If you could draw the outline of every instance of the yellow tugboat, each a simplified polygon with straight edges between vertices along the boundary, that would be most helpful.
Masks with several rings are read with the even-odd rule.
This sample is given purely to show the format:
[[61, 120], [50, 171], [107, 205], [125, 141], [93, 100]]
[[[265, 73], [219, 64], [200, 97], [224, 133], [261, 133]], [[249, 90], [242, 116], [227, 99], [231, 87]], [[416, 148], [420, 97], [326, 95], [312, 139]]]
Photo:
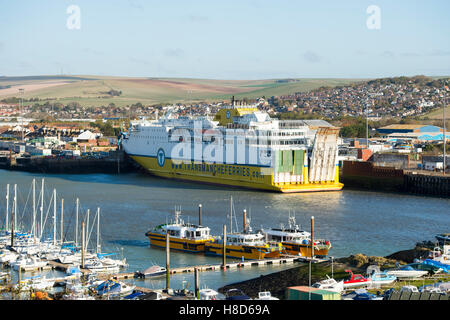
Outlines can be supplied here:
[[209, 241], [213, 242], [214, 238], [210, 236], [210, 228], [194, 224], [186, 223], [180, 218], [181, 210], [175, 210], [175, 220], [171, 223], [159, 225], [145, 234], [149, 239], [151, 246], [166, 247], [166, 235], [169, 234], [169, 243], [170, 249], [178, 250], [193, 253], [203, 253], [205, 249], [205, 243]]
[[[279, 228], [273, 228], [261, 230], [268, 242], [281, 243], [285, 253], [292, 255], [298, 255], [308, 257], [312, 255], [311, 238], [311, 233], [301, 230], [295, 221], [295, 217], [289, 217], [289, 224], [286, 229], [283, 225]], [[314, 239], [314, 256], [327, 256], [332, 243], [328, 240]]]
[[[267, 243], [264, 238], [264, 235], [259, 232], [253, 233], [246, 217], [246, 212], [244, 209], [244, 225], [243, 232], [238, 232], [226, 234], [226, 256], [231, 258], [246, 259], [253, 259], [276, 258], [280, 256], [280, 252], [282, 248], [281, 245], [276, 245]], [[217, 241], [205, 243], [205, 255], [223, 256], [223, 234], [222, 237]]]

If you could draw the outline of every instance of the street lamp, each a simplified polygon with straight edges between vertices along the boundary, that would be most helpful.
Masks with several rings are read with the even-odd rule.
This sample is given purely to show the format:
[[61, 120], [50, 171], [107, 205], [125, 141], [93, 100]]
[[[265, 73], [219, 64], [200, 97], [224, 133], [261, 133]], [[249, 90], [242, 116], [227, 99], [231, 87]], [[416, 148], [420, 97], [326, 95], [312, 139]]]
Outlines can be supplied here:
[[20, 104], [21, 120], [21, 129], [22, 137], [22, 141], [24, 141], [24, 135], [23, 118], [23, 96], [24, 90], [23, 88], [19, 88], [20, 98]]
[[448, 86], [446, 83], [444, 86], [444, 97], [443, 116], [443, 172], [444, 176], [446, 172], [446, 131], [445, 114], [447, 93], [449, 90]]
[[331, 268], [332, 278], [334, 278], [333, 262], [334, 257], [332, 256], [330, 256], [331, 262]]

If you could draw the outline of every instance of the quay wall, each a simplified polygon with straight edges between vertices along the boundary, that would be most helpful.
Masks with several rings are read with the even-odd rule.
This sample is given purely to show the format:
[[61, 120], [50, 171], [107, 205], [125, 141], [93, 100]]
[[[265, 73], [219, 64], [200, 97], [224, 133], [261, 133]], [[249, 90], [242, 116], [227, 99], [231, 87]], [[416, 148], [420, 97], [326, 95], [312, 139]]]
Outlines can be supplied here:
[[404, 175], [404, 188], [408, 193], [419, 194], [433, 195], [440, 196], [445, 196], [450, 197], [450, 176], [444, 176], [416, 174], [409, 173]]
[[129, 158], [123, 153], [116, 156], [101, 159], [83, 158], [74, 158], [70, 159], [62, 158], [56, 158], [34, 157], [28, 158], [12, 157], [14, 158], [6, 157], [0, 158], [0, 169], [41, 173], [64, 174], [76, 174], [99, 173], [124, 173], [136, 171], [135, 167]]
[[397, 169], [393, 167], [380, 167], [371, 162], [353, 161], [344, 161], [343, 164], [341, 180], [344, 184], [344, 188], [368, 189], [378, 191], [399, 192], [403, 192], [415, 194], [450, 197], [450, 176], [423, 173], [419, 174], [401, 169]]
[[374, 166], [374, 164], [370, 162], [354, 161], [343, 161], [343, 167], [341, 181], [344, 185], [344, 188], [360, 188], [380, 191], [401, 192], [403, 191], [403, 170], [392, 167], [380, 167]]

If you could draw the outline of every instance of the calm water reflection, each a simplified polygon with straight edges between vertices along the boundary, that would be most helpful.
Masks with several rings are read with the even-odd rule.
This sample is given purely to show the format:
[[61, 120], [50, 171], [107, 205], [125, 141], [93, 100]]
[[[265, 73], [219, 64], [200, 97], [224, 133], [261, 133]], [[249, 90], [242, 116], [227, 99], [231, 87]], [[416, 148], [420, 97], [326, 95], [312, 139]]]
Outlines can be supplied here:
[[[109, 252], [113, 251], [128, 258], [131, 271], [143, 269], [154, 263], [165, 265], [165, 254], [163, 250], [151, 248], [144, 234], [150, 226], [162, 223], [173, 216], [174, 206], [181, 206], [183, 219], [197, 223], [199, 202], [203, 205], [203, 223], [212, 229], [212, 234], [221, 234], [223, 224], [229, 224], [230, 196], [232, 196], [237, 216], [234, 226], [242, 230], [242, 210], [247, 209], [253, 230], [287, 223], [289, 215], [295, 214], [298, 224], [309, 231], [311, 215], [315, 217], [315, 233], [317, 237], [330, 239], [333, 246], [329, 254], [338, 257], [361, 252], [370, 255], [387, 255], [396, 251], [411, 248], [416, 242], [428, 239], [433, 240], [435, 234], [450, 231], [450, 199], [349, 190], [339, 192], [296, 194], [279, 194], [188, 183], [134, 174], [113, 175], [101, 174], [71, 175], [43, 175], [0, 170], [0, 216], [3, 226], [5, 217], [5, 202], [6, 184], [17, 184], [19, 193], [19, 213], [22, 221], [27, 227], [31, 222], [31, 185], [33, 177], [37, 179], [37, 189], [40, 193], [40, 178], [45, 178], [47, 206], [54, 187], [59, 197], [64, 197], [64, 211], [65, 238], [73, 239], [75, 220], [75, 198], [79, 197], [83, 213], [89, 207], [92, 219], [97, 207], [101, 207], [101, 237], [103, 250]], [[272, 266], [231, 272], [201, 272], [200, 280], [213, 287], [254, 277], [287, 267]], [[171, 258], [173, 266], [213, 263], [221, 263], [219, 258], [173, 252]], [[193, 275], [173, 276], [173, 283], [180, 285], [183, 279], [192, 283]], [[52, 208], [46, 223], [47, 235], [52, 236]], [[164, 286], [163, 280], [145, 283], [159, 287]], [[90, 244], [94, 247], [96, 238], [94, 227]]]

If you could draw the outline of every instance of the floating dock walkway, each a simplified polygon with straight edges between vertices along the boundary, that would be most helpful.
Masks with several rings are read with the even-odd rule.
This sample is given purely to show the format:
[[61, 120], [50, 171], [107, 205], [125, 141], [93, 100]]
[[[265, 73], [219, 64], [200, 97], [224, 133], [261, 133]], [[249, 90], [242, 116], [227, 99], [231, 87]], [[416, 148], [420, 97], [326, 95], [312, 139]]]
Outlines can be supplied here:
[[[212, 271], [245, 268], [257, 266], [261, 266], [281, 264], [291, 264], [297, 262], [308, 262], [312, 259], [308, 257], [290, 256], [286, 256], [281, 258], [268, 259], [254, 260], [250, 260], [239, 262], [227, 263], [224, 268], [223, 264], [206, 265], [188, 266], [184, 267], [170, 268], [168, 273], [173, 274], [186, 273], [195, 272], [195, 268], [199, 271]], [[134, 278], [136, 277], [136, 273], [131, 273], [105, 274], [99, 274], [99, 279], [113, 279], [118, 280]], [[326, 259], [313, 258], [312, 261], [314, 263], [326, 261]]]

